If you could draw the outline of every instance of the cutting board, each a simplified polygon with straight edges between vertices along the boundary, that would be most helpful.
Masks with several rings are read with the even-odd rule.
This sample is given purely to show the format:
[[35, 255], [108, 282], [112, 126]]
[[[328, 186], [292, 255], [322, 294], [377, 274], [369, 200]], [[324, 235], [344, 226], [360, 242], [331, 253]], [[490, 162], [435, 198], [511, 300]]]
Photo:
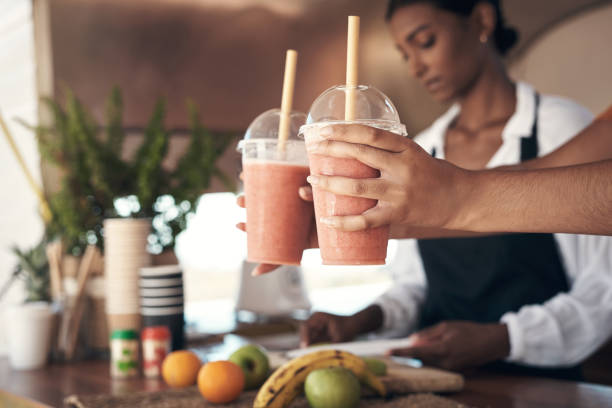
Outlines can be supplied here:
[[[462, 390], [464, 386], [464, 379], [462, 375], [455, 373], [439, 369], [427, 367], [423, 367], [417, 368], [398, 363], [386, 357], [376, 357], [387, 364], [387, 376], [380, 377], [390, 394], [401, 395], [417, 392], [454, 392]], [[280, 353], [269, 353], [270, 360], [273, 370], [288, 361], [284, 354]]]
[[388, 392], [399, 395], [416, 392], [454, 392], [462, 390], [464, 386], [464, 379], [462, 375], [455, 373], [434, 368], [424, 367], [417, 368], [399, 364], [389, 359], [381, 359], [387, 363], [387, 375], [380, 378], [386, 386]]

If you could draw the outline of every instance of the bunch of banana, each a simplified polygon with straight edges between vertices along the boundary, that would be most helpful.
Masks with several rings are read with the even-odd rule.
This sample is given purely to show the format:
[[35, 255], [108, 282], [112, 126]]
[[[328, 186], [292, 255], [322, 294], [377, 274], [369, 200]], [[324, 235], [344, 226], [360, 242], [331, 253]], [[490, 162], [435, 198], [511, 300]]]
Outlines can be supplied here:
[[317, 369], [333, 367], [343, 367], [352, 371], [361, 382], [373, 389], [383, 397], [387, 394], [384, 385], [368, 368], [365, 362], [360, 358], [350, 353], [338, 350], [325, 350], [312, 353], [293, 359], [277, 369], [262, 386], [255, 399], [254, 408], [285, 408], [303, 391], [303, 385], [309, 373]]

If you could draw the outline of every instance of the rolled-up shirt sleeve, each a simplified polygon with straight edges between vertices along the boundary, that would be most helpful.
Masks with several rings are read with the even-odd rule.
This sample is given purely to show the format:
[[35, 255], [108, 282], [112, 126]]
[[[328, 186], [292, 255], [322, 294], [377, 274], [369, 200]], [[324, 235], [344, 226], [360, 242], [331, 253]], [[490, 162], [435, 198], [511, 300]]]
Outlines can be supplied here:
[[391, 288], [372, 303], [380, 306], [383, 312], [383, 324], [380, 330], [373, 334], [374, 337], [405, 337], [415, 330], [419, 317], [421, 307], [425, 297], [426, 289], [426, 279], [416, 240], [411, 239], [407, 240], [399, 240], [395, 257], [387, 268], [392, 275], [393, 281]]
[[507, 324], [511, 349], [508, 361], [523, 364], [547, 367], [554, 366], [571, 366], [579, 363], [599, 348], [612, 334], [612, 266], [612, 237], [558, 234], [554, 235], [559, 245], [567, 272], [571, 289], [566, 293], [560, 293], [541, 305], [526, 305], [515, 313], [507, 313], [500, 319]]
[[607, 109], [598, 115], [595, 120], [612, 120], [612, 105], [610, 105]]

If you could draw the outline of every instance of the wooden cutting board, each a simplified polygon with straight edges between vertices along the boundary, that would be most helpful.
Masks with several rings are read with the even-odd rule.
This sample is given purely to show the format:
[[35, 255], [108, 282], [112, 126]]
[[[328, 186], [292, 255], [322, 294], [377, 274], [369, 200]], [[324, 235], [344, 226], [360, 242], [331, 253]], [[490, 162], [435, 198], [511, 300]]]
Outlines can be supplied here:
[[[389, 358], [383, 357], [376, 357], [387, 364], [387, 375], [381, 378], [387, 389], [391, 394], [402, 395], [417, 392], [454, 392], [462, 390], [464, 386], [464, 379], [462, 375], [455, 373], [439, 369], [426, 367], [416, 368], [402, 364], [397, 363]], [[278, 367], [289, 360], [281, 353], [273, 353], [269, 353], [271, 365], [273, 369]]]
[[399, 395], [416, 392], [454, 392], [462, 390], [464, 386], [464, 379], [462, 375], [455, 373], [438, 369], [426, 367], [416, 368], [399, 364], [389, 359], [383, 359], [387, 364], [387, 375], [381, 378], [390, 393]]

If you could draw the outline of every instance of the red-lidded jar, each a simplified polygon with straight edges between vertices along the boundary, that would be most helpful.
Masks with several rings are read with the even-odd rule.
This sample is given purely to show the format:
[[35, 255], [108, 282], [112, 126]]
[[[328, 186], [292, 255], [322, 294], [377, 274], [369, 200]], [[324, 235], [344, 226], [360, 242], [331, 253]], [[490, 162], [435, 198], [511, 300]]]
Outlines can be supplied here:
[[143, 360], [143, 372], [145, 377], [150, 378], [159, 378], [161, 375], [161, 366], [165, 357], [171, 351], [171, 334], [167, 326], [163, 326], [145, 327], [141, 333]]

